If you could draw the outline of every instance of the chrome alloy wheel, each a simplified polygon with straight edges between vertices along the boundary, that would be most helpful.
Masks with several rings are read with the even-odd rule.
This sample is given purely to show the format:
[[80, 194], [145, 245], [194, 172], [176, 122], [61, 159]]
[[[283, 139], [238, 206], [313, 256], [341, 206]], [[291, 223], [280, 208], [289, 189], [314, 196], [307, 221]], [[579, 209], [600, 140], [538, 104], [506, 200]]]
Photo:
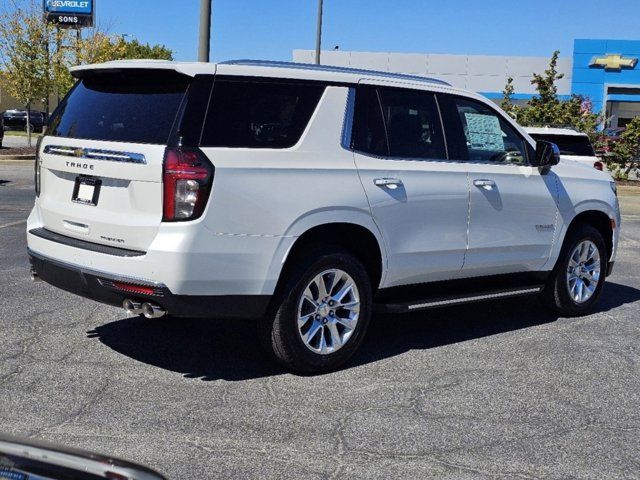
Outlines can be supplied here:
[[339, 269], [330, 269], [322, 272], [312, 279], [305, 289], [299, 302], [297, 322], [298, 331], [305, 346], [316, 353], [325, 354], [333, 353], [346, 344], [355, 330], [358, 321], [360, 308], [360, 300], [358, 288], [350, 275]]
[[601, 269], [600, 254], [596, 245], [591, 240], [584, 240], [577, 245], [571, 254], [567, 270], [567, 284], [570, 296], [574, 302], [580, 304], [586, 302], [591, 298], [597, 287], [600, 279]]

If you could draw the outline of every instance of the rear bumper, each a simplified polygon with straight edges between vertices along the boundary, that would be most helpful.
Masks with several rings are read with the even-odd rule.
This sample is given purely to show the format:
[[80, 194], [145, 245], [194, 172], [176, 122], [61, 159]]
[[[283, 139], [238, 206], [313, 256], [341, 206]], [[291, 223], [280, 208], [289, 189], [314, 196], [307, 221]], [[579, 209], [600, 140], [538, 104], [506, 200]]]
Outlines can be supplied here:
[[[27, 243], [29, 250], [62, 263], [148, 282], [162, 282], [174, 295], [197, 296], [255, 296], [272, 295], [279, 277], [283, 259], [295, 238], [251, 235], [240, 235], [212, 233], [202, 221], [191, 222], [161, 223], [152, 242], [141, 250], [128, 250], [118, 246], [91, 243], [88, 237], [81, 240], [67, 235], [63, 231], [44, 228], [38, 198], [27, 223]], [[120, 224], [116, 229], [129, 229], [135, 234], [135, 227]], [[82, 220], [71, 216], [71, 220]]]
[[[271, 299], [271, 295], [175, 295], [164, 284], [147, 282], [93, 270], [55, 260], [30, 250], [29, 257], [34, 271], [42, 280], [56, 287], [83, 297], [114, 306], [122, 306], [122, 302], [127, 298], [141, 302], [148, 301], [161, 305], [170, 315], [183, 317], [224, 318], [258, 318], [264, 314]], [[153, 294], [129, 293], [114, 286], [113, 281], [148, 287], [153, 290]]]

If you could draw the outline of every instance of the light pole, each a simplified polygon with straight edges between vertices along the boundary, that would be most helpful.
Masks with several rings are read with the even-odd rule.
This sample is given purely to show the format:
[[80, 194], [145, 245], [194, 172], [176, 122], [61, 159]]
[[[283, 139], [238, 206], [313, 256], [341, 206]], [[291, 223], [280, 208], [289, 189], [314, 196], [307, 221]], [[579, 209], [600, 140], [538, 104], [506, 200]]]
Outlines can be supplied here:
[[210, 44], [211, 24], [212, 0], [201, 0], [200, 7], [199, 39], [198, 57], [198, 61], [203, 62], [210, 62]]
[[323, 4], [323, 0], [318, 0], [318, 4], [317, 27], [316, 43], [315, 60], [315, 64], [320, 64], [321, 41], [322, 27]]

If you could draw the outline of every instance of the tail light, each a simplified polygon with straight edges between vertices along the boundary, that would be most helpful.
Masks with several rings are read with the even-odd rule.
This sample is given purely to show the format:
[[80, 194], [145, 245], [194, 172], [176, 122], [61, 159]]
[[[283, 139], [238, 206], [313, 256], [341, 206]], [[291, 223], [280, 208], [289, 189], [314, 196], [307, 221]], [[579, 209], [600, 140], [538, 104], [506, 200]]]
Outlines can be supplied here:
[[596, 161], [594, 164], [594, 168], [598, 170], [603, 171], [603, 163], [600, 161]]
[[39, 197], [41, 189], [41, 169], [40, 150], [41, 142], [44, 135], [38, 138], [36, 145], [36, 149], [34, 167], [34, 181], [35, 191], [36, 197]]
[[163, 221], [183, 221], [192, 220], [200, 217], [206, 206], [211, 188], [214, 170], [212, 165], [200, 150], [196, 148], [170, 147], [165, 150], [163, 181]]

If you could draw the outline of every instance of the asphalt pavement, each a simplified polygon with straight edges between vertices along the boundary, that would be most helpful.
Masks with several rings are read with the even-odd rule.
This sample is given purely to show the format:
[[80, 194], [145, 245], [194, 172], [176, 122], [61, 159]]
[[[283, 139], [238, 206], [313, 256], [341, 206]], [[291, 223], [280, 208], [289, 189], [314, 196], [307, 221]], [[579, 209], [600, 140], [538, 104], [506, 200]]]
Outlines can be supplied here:
[[361, 350], [343, 370], [322, 376], [297, 376], [283, 372], [261, 353], [251, 321], [191, 320], [149, 320], [128, 317], [121, 309], [101, 305], [29, 280], [23, 221], [32, 202], [32, 164], [0, 163], [0, 430], [89, 449], [146, 464], [172, 478], [380, 478], [598, 478], [640, 478], [640, 209], [635, 201], [624, 202], [622, 240], [614, 273], [608, 280], [597, 313], [581, 318], [558, 318], [544, 311], [533, 298], [475, 304], [396, 317], [376, 317]]

